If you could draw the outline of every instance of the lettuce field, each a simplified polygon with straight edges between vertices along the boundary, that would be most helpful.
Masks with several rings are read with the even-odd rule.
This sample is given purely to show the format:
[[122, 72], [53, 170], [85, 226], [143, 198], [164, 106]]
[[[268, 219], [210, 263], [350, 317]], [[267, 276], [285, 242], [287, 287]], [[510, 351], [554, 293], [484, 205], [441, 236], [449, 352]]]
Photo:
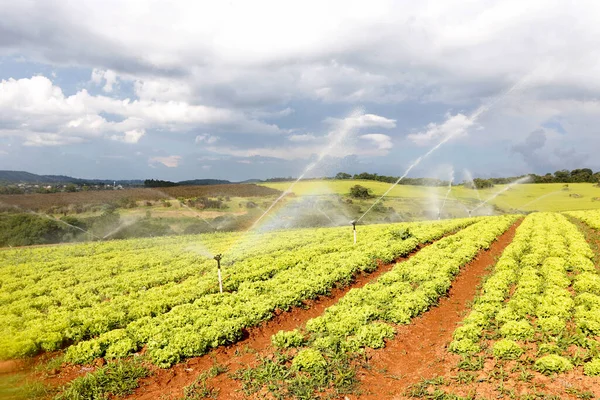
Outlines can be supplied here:
[[[377, 225], [357, 225], [358, 240], [355, 245], [351, 227], [274, 231], [260, 234], [222, 233], [0, 250], [0, 359], [15, 366], [4, 375], [19, 378], [22, 391], [0, 392], [6, 398], [96, 399], [126, 396], [133, 398], [438, 398], [442, 399], [501, 398], [593, 398], [600, 395], [600, 278], [598, 264], [600, 237], [600, 210], [559, 213], [539, 213]], [[223, 294], [219, 290], [216, 254], [222, 254]]]

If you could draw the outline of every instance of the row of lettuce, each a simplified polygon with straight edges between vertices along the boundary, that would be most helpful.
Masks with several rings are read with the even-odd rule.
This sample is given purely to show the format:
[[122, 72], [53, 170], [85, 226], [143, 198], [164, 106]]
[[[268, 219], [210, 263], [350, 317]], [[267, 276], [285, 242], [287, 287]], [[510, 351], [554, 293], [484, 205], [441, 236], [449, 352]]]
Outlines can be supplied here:
[[[535, 359], [531, 367], [541, 373], [561, 373], [582, 365], [585, 374], [592, 376], [600, 375], [600, 343], [594, 339], [600, 335], [600, 277], [593, 261], [594, 254], [582, 233], [563, 214], [537, 213], [528, 216], [520, 227], [512, 243], [505, 249], [492, 274], [485, 282], [481, 294], [476, 299], [470, 313], [455, 331], [448, 350], [468, 356], [477, 354], [498, 359], [522, 359], [529, 356]], [[589, 217], [588, 212], [574, 215]]]
[[[438, 239], [446, 234], [475, 223], [477, 219], [458, 220], [359, 227], [359, 243], [353, 246], [351, 229], [345, 228], [313, 229], [266, 233], [261, 235], [219, 234], [171, 238], [133, 240], [5, 251], [0, 252], [0, 320], [0, 359], [29, 356], [39, 352], [59, 349], [68, 343], [75, 343], [66, 352], [67, 360], [77, 363], [85, 363], [102, 356], [109, 358], [123, 357], [146, 346], [153, 362], [166, 367], [185, 357], [202, 354], [212, 347], [238, 340], [243, 329], [271, 317], [274, 310], [288, 308], [305, 300], [327, 292], [335, 285], [349, 281], [357, 271], [375, 269], [377, 259], [388, 262], [413, 250], [420, 244]], [[218, 294], [216, 266], [211, 254], [227, 251], [223, 262], [225, 294]]]
[[[123, 326], [141, 317], [158, 315], [177, 305], [190, 302], [204, 295], [218, 292], [216, 265], [210, 254], [230, 248], [224, 265], [225, 287], [232, 291], [243, 281], [261, 279], [296, 264], [299, 259], [290, 256], [290, 250], [307, 257], [334, 251], [333, 244], [349, 234], [339, 229], [329, 231], [316, 230], [310, 239], [308, 233], [300, 230], [293, 235], [282, 233], [282, 240], [276, 240], [274, 235], [266, 234], [243, 241], [239, 234], [206, 235], [158, 241], [147, 239], [34, 249], [0, 253], [4, 258], [5, 268], [1, 268], [1, 297], [4, 301], [0, 313], [3, 324], [0, 337], [0, 356], [4, 358], [27, 356], [41, 350], [50, 351], [61, 347], [65, 341], [77, 342]], [[32, 254], [37, 261], [22, 262], [24, 255]], [[21, 279], [30, 284], [21, 290], [15, 290], [15, 285], [22, 285]], [[235, 268], [227, 267], [235, 261]]]
[[[340, 354], [359, 354], [362, 348], [380, 348], [385, 346], [385, 339], [395, 337], [394, 324], [407, 324], [416, 316], [424, 312], [448, 292], [454, 278], [462, 267], [474, 259], [481, 250], [486, 249], [517, 220], [517, 216], [499, 216], [488, 218], [470, 226], [453, 235], [444, 238], [421, 250], [407, 261], [400, 262], [376, 281], [358, 289], [352, 289], [336, 304], [328, 308], [322, 315], [308, 321], [303, 329], [277, 332], [271, 339], [276, 347], [289, 350], [292, 357], [279, 357], [279, 364], [268, 367], [275, 369], [288, 369], [284, 376], [306, 373], [321, 377], [316, 381], [327, 386], [329, 376], [334, 381], [341, 380], [346, 373], [333, 366], [339, 359]], [[262, 366], [246, 371], [245, 376], [252, 378], [262, 374]], [[267, 379], [266, 387], [277, 388], [282, 382], [271, 382]], [[261, 390], [261, 386], [255, 386], [253, 390]]]

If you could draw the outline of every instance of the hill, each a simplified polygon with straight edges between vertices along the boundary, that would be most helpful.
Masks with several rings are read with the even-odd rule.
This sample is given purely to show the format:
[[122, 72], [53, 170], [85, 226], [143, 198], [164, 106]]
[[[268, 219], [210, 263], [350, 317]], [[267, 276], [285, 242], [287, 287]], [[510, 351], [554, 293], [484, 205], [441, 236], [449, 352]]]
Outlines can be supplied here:
[[143, 180], [122, 180], [100, 179], [84, 179], [61, 175], [40, 175], [31, 173], [24, 171], [20, 171], [0, 170], [0, 182], [7, 183], [63, 183], [86, 184], [113, 184], [115, 181], [117, 184], [136, 185], [143, 185]]

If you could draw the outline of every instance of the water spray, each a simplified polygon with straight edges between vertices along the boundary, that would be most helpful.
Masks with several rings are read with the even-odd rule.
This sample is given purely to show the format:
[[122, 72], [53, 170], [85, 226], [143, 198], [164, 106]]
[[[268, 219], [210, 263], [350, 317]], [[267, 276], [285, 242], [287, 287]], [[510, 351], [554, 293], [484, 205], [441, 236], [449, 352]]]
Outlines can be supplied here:
[[346, 138], [351, 134], [360, 126], [358, 121], [364, 114], [364, 110], [358, 108], [353, 111], [349, 117], [342, 121], [341, 125], [333, 133], [331, 139], [326, 148], [323, 149], [315, 161], [308, 165], [299, 177], [281, 194], [251, 226], [246, 232], [253, 230], [264, 217], [270, 212], [273, 207], [287, 195], [291, 193], [294, 186], [316, 167], [327, 156], [335, 149], [339, 147]]
[[[453, 131], [447, 132], [440, 142], [439, 142], [426, 153], [424, 155], [420, 156], [410, 165], [402, 176], [380, 197], [379, 197], [363, 215], [359, 217], [357, 221], [359, 221], [368, 213], [372, 210], [374, 206], [378, 203], [409, 174], [411, 170], [420, 164], [423, 160], [427, 158], [447, 142], [462, 132], [462, 129], [454, 129]], [[507, 90], [494, 98], [492, 100], [476, 109], [472, 114], [467, 117], [468, 124], [467, 127], [475, 123], [482, 115], [486, 113], [494, 106], [502, 100], [514, 92], [522, 89], [525, 84], [530, 78], [531, 73], [520, 80]]]
[[218, 271], [218, 275], [219, 287], [220, 293], [223, 293], [222, 277], [221, 272], [221, 266], [220, 262], [222, 258], [222, 254], [218, 254], [214, 256], [214, 260], [218, 261], [217, 262]]
[[514, 186], [518, 184], [521, 184], [529, 182], [531, 180], [531, 176], [527, 176], [523, 177], [509, 184], [501, 190], [495, 193], [484, 201], [482, 202], [471, 210], [471, 211], [475, 211], [483, 206], [493, 200], [500, 195], [509, 190]]
[[354, 244], [358, 243], [357, 242], [357, 237], [356, 226], [357, 220], [356, 220], [349, 221], [353, 227]]

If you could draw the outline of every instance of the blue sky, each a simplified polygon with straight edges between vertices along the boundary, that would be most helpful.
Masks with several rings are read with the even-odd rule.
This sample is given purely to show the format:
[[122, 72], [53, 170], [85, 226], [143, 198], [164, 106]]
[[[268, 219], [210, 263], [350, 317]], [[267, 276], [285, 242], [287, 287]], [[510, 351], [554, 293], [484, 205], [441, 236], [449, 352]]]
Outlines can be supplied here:
[[332, 175], [339, 171], [402, 175], [408, 166], [439, 143], [444, 143], [410, 172], [412, 176], [462, 177], [465, 169], [477, 176], [501, 176], [586, 167], [600, 170], [598, 123], [600, 115], [600, 28], [597, 23], [600, 7], [596, 2], [525, 1], [321, 2], [234, 1], [222, 2], [58, 1], [4, 2], [0, 30], [0, 169], [23, 170], [41, 174], [62, 174], [86, 178], [142, 179], [151, 178], [175, 180], [210, 178], [237, 180], [300, 175], [309, 164], [319, 160], [311, 175]]

